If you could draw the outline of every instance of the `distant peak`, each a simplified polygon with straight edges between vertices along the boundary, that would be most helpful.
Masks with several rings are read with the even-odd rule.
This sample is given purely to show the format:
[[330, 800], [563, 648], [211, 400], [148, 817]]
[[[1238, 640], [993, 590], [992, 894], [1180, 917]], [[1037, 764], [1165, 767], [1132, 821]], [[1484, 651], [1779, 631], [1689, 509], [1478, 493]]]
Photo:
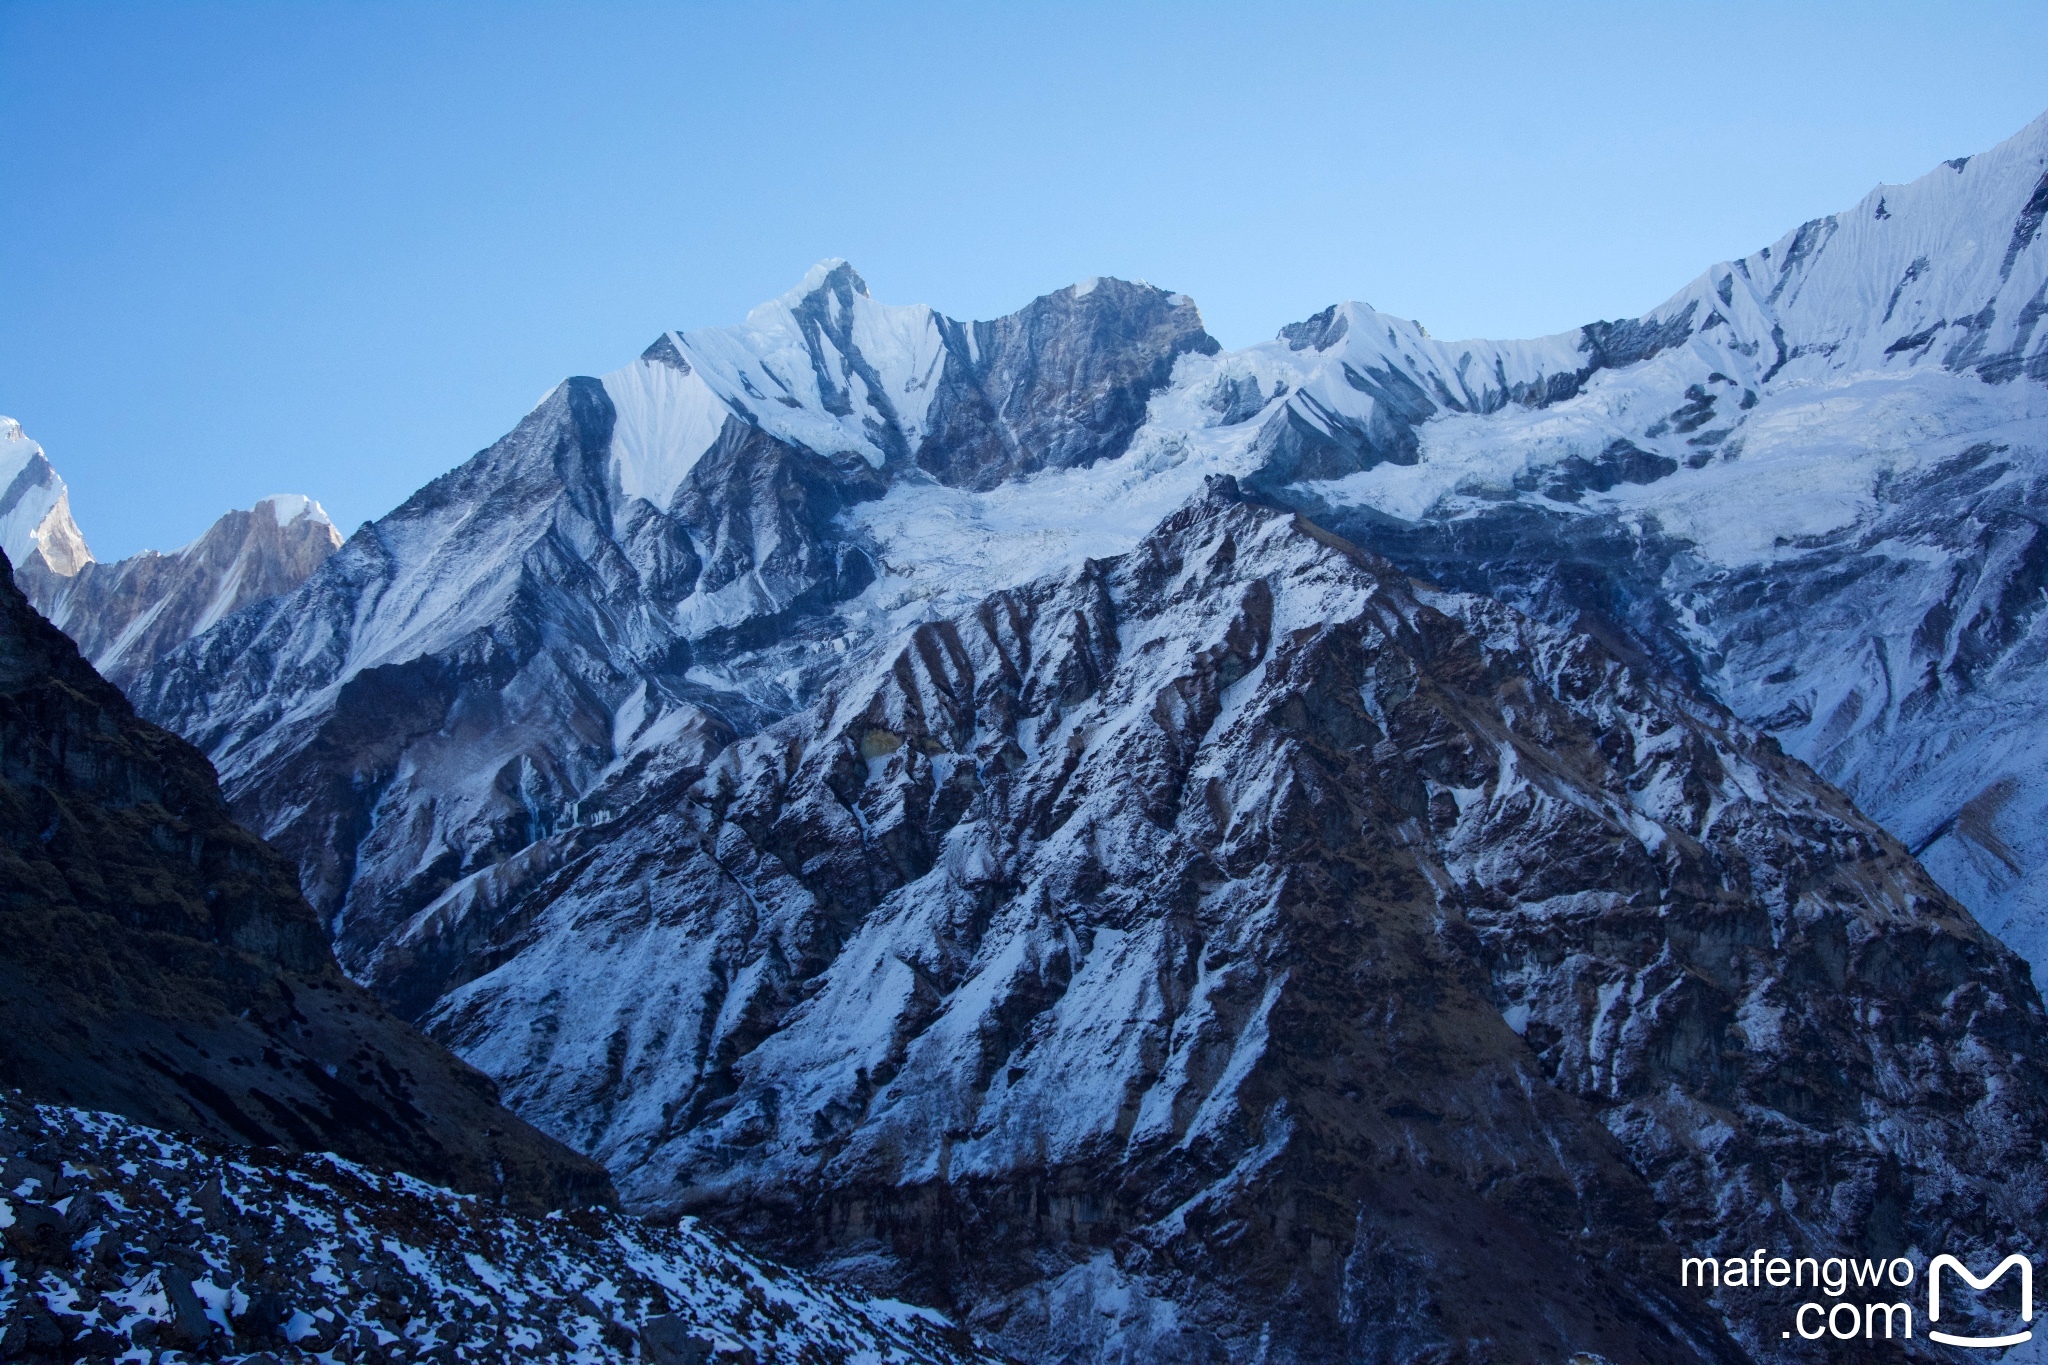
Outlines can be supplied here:
[[794, 300], [800, 299], [837, 284], [847, 284], [852, 292], [862, 297], [871, 297], [864, 280], [849, 262], [842, 258], [832, 257], [819, 261], [808, 270], [799, 284], [783, 298]]
[[332, 525], [331, 519], [318, 502], [302, 494], [279, 494], [265, 497], [255, 503], [252, 512], [269, 511], [280, 527], [288, 526], [302, 517], [309, 517], [316, 522]]
[[19, 421], [10, 417], [0, 416], [0, 440], [11, 441], [20, 441], [28, 439]]
[[642, 352], [640, 360], [666, 365], [684, 375], [691, 374], [691, 366], [683, 353], [673, 332], [665, 332]]

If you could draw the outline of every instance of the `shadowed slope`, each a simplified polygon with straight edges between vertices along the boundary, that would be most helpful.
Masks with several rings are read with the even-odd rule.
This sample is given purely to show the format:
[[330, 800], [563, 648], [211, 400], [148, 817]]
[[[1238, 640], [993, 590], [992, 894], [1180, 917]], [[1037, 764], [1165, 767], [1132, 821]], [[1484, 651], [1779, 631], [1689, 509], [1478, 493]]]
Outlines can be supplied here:
[[235, 1142], [330, 1150], [534, 1208], [609, 1199], [604, 1173], [498, 1107], [490, 1081], [408, 1027], [340, 973], [285, 860], [231, 819], [206, 759], [187, 743], [136, 717], [124, 697], [85, 663], [71, 641], [33, 611], [7, 574], [0, 574], [0, 1081], [43, 1099], [115, 1111], [151, 1123]]

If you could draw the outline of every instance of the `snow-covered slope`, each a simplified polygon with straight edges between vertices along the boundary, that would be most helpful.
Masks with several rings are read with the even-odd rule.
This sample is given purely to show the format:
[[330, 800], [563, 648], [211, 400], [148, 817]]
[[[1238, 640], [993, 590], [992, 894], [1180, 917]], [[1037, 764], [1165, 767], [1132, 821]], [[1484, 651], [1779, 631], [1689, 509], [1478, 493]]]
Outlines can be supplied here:
[[[497, 1076], [520, 1112], [607, 1162], [632, 1202], [701, 1211], [781, 1252], [959, 1312], [1025, 1360], [1535, 1360], [1592, 1350], [1617, 1361], [1787, 1359], [1775, 1329], [1798, 1300], [1674, 1295], [1675, 1249], [1786, 1247], [1821, 1256], [2029, 1238], [2048, 1168], [2048, 1024], [2024, 966], [1945, 896], [1901, 848], [1777, 746], [1566, 628], [1538, 626], [1481, 597], [1431, 590], [1281, 509], [1241, 502], [1228, 481], [1164, 521], [1129, 554], [1003, 593], [853, 662], [812, 708], [726, 750], [695, 785], [645, 802], [506, 913], [418, 927], [460, 938], [489, 970], [446, 996], [429, 1028]], [[1493, 1284], [1543, 1312], [1492, 1313]]]
[[172, 649], [250, 603], [297, 588], [340, 544], [342, 539], [319, 504], [301, 495], [279, 495], [259, 500], [251, 510], [227, 512], [196, 541], [168, 553], [149, 551], [112, 563], [87, 561], [66, 572], [54, 571], [40, 552], [19, 563], [16, 580], [41, 612], [77, 641], [83, 653], [104, 676], [124, 687]]
[[1987, 154], [1953, 160], [1906, 186], [1880, 186], [1850, 211], [1809, 222], [1753, 256], [1715, 266], [1650, 315], [1528, 342], [1436, 341], [1418, 324], [1355, 303], [1336, 306], [1245, 352], [1185, 357], [1121, 460], [984, 491], [904, 485], [854, 513], [893, 568], [868, 599], [913, 619], [1086, 556], [1119, 553], [1209, 473], [1232, 473], [1421, 574], [1505, 598], [1552, 620], [1581, 620], [1680, 672], [1809, 759], [1922, 854], [1946, 885], [2045, 970], [2048, 963], [2048, 693], [2043, 680], [2041, 507], [2048, 502], [2048, 115]]
[[617, 413], [611, 473], [617, 492], [667, 507], [685, 476], [734, 416], [788, 443], [823, 453], [856, 452], [875, 467], [911, 464], [945, 483], [983, 487], [1042, 468], [1068, 468], [1118, 454], [1180, 353], [1214, 353], [1190, 299], [1122, 281], [1093, 281], [1045, 296], [1018, 313], [992, 322], [960, 323], [923, 306], [893, 307], [876, 303], [849, 264], [834, 259], [815, 266], [794, 290], [752, 312], [742, 327], [663, 334], [636, 363], [603, 379]]
[[26, 436], [17, 420], [0, 416], [0, 546], [12, 564], [22, 564], [34, 552], [59, 573], [70, 574], [92, 561], [92, 556], [70, 513], [66, 488], [38, 444]]
[[[2048, 970], [2048, 764], [2040, 513], [2048, 498], [2048, 302], [2048, 117], [1988, 153], [1948, 163], [1909, 185], [1880, 187], [1852, 210], [1809, 223], [1748, 259], [1715, 267], [1648, 318], [1521, 347], [1430, 343], [1415, 328], [1351, 306], [1249, 360], [1289, 376], [1305, 409], [1285, 412], [1311, 463], [1264, 462], [1262, 482], [1416, 571], [1505, 597], [1560, 620], [1587, 614], [1688, 675], [1821, 769], [1914, 848], [1983, 919]], [[1636, 364], [1598, 369], [1621, 337]], [[1397, 434], [1374, 444], [1354, 436], [1379, 420]]]
[[20, 1360], [446, 1361], [735, 1365], [788, 1360], [830, 1365], [996, 1365], [996, 1360], [938, 1317], [896, 1303], [868, 1301], [751, 1258], [691, 1219], [661, 1227], [593, 1208], [539, 1218], [331, 1156], [223, 1150], [92, 1111], [29, 1104], [0, 1091], [0, 1354]]

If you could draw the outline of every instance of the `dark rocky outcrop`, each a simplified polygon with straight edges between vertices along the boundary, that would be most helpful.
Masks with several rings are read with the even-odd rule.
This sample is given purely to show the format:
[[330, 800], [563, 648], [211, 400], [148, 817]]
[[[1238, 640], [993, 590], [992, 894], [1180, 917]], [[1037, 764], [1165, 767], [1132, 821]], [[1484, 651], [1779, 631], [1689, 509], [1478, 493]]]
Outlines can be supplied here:
[[993, 321], [961, 323], [946, 319], [946, 358], [915, 462], [943, 482], [981, 489], [1046, 468], [1067, 468], [1121, 455], [1145, 417], [1149, 395], [1166, 385], [1181, 354], [1216, 354], [1220, 345], [1206, 333], [1193, 300], [1146, 285], [1106, 278], [1041, 297], [1023, 310]]
[[600, 1168], [539, 1134], [498, 1105], [491, 1081], [423, 1037], [341, 974], [287, 861], [233, 821], [205, 758], [188, 743], [136, 717], [125, 698], [85, 663], [73, 642], [35, 613], [7, 575], [0, 575], [0, 1079], [38, 1099], [104, 1110], [233, 1143], [333, 1151], [534, 1209], [609, 1200], [609, 1184]]

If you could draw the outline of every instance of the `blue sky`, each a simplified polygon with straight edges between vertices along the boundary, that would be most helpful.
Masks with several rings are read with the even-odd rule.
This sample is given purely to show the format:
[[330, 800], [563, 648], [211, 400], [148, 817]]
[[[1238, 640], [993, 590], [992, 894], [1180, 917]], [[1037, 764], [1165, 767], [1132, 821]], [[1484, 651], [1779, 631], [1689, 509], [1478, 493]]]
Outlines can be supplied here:
[[71, 486], [75, 514], [102, 559], [189, 540], [223, 510], [280, 490], [318, 496], [348, 530], [497, 437], [556, 379], [624, 364], [662, 328], [732, 323], [829, 254], [851, 258], [879, 298], [986, 318], [1089, 274], [1142, 278], [1192, 294], [1225, 345], [1244, 345], [1343, 297], [1422, 319], [1437, 335], [1537, 335], [1648, 309], [1714, 261], [1746, 253], [1806, 219], [2006, 137], [2048, 106], [2048, 5], [803, 5], [112, 5], [0, 2], [0, 407], [43, 443]]

